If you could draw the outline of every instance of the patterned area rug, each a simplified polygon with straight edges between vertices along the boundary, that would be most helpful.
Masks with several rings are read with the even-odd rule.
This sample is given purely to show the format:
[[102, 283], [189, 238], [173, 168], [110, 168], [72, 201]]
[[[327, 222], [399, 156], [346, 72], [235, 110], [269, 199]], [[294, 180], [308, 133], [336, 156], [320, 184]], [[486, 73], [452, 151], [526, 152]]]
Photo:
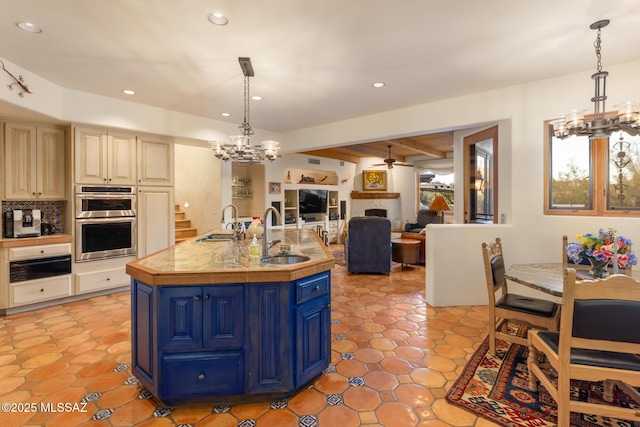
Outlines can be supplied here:
[[329, 250], [332, 254], [335, 260], [336, 265], [346, 266], [346, 261], [344, 251], [344, 245], [340, 244], [333, 244], [329, 246]]
[[[489, 343], [487, 338], [467, 363], [463, 373], [446, 395], [446, 400], [452, 404], [505, 427], [536, 426], [556, 426], [557, 407], [554, 400], [543, 387], [539, 386], [539, 393], [528, 391], [528, 374], [526, 362], [528, 354], [528, 347], [507, 343], [498, 339], [495, 358], [488, 354]], [[586, 414], [571, 413], [571, 427], [640, 427], [640, 423], [619, 420]], [[593, 383], [586, 381], [571, 381], [571, 400], [595, 401], [603, 402], [602, 397], [603, 390], [602, 383]], [[625, 407], [640, 408], [639, 404], [614, 386], [614, 404]], [[522, 327], [518, 330], [510, 330], [510, 333], [516, 333], [520, 336], [526, 336], [526, 327]]]
[[345, 255], [343, 251], [338, 251], [332, 253], [333, 256], [337, 265], [346, 266], [346, 262]]

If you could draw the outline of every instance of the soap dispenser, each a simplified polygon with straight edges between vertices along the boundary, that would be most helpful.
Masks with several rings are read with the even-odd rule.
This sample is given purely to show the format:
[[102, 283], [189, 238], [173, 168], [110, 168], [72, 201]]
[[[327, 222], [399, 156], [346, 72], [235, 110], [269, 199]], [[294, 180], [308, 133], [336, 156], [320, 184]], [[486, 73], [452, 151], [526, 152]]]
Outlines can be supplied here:
[[255, 258], [259, 257], [260, 255], [260, 245], [257, 240], [256, 234], [254, 234], [251, 242], [249, 246], [249, 251], [250, 257]]

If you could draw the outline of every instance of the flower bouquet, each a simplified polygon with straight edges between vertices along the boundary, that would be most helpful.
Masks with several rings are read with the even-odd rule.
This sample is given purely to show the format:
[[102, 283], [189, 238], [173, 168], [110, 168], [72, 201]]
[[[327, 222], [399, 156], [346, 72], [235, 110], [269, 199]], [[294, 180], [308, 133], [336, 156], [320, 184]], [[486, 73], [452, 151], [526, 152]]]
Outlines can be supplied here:
[[[579, 264], [583, 258], [588, 259], [592, 266], [591, 274], [595, 277], [604, 277], [608, 274], [606, 268], [611, 263], [614, 267], [614, 272], [619, 268], [626, 268], [637, 264], [638, 260], [634, 253], [631, 250], [632, 246], [632, 242], [623, 236], [616, 236], [616, 231], [612, 229], [605, 231], [601, 228], [597, 234], [588, 233], [583, 235], [576, 235], [577, 241], [567, 245], [567, 255], [572, 262]], [[613, 263], [617, 260], [617, 265]]]

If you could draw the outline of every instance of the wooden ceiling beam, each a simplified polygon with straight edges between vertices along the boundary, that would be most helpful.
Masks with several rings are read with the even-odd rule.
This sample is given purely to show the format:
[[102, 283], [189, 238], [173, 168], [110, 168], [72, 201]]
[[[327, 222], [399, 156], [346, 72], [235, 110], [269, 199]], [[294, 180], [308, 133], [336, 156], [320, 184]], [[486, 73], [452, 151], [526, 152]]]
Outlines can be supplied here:
[[402, 138], [404, 139], [392, 140], [392, 144], [396, 145], [409, 148], [422, 154], [430, 156], [435, 158], [442, 159], [446, 158], [446, 154], [444, 151], [436, 149], [424, 144], [414, 140], [410, 138]]
[[353, 152], [361, 154], [359, 157], [375, 157], [388, 158], [388, 151], [378, 149], [370, 146], [359, 144], [361, 145], [353, 145], [341, 148], [346, 149]]

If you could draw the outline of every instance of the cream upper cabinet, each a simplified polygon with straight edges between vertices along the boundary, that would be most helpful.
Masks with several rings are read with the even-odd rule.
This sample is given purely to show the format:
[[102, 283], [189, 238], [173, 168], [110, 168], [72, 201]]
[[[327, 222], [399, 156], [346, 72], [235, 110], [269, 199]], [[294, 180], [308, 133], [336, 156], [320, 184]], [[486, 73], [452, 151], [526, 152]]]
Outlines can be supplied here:
[[172, 186], [173, 182], [173, 144], [169, 142], [154, 140], [143, 138], [138, 138], [138, 185], [151, 186]]
[[5, 123], [5, 200], [64, 200], [66, 195], [65, 141], [64, 130], [58, 128], [12, 123]]
[[136, 185], [136, 140], [134, 136], [96, 130], [76, 129], [75, 134], [75, 183], [85, 184]]

